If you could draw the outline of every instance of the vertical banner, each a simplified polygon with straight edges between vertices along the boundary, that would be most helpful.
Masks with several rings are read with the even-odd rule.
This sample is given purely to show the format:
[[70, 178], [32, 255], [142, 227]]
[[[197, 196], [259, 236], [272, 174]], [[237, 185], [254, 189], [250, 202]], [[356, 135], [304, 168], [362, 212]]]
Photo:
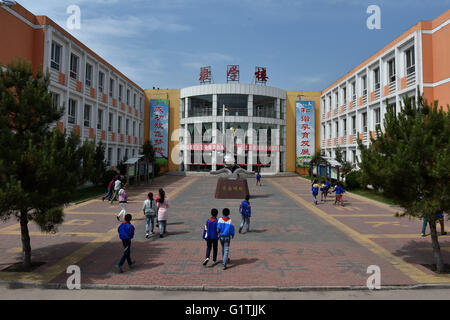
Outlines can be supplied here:
[[315, 101], [297, 101], [296, 104], [296, 167], [309, 167], [311, 159], [315, 152]]
[[160, 161], [156, 161], [161, 165], [167, 165], [168, 158], [169, 120], [169, 100], [165, 99], [152, 99], [150, 102], [150, 140], [154, 147], [155, 153], [155, 157]]

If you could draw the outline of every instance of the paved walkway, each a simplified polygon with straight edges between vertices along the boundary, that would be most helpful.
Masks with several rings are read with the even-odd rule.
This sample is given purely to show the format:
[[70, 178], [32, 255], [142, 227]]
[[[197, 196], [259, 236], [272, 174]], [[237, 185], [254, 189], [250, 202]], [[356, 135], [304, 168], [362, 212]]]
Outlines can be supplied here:
[[[33, 261], [46, 262], [32, 273], [0, 272], [0, 280], [65, 284], [68, 276], [65, 271], [69, 265], [80, 265], [82, 284], [93, 286], [98, 285], [187, 288], [248, 287], [256, 288], [341, 287], [364, 287], [369, 276], [366, 269], [373, 264], [381, 267], [381, 286], [450, 283], [449, 275], [438, 276], [423, 266], [434, 262], [429, 238], [420, 238], [421, 221], [393, 217], [395, 209], [363, 198], [346, 194], [344, 207], [334, 206], [332, 199], [317, 206], [313, 205], [309, 182], [299, 177], [265, 178], [262, 187], [255, 187], [255, 179], [249, 179], [252, 209], [251, 232], [236, 235], [231, 244], [231, 262], [224, 272], [219, 265], [202, 267], [206, 243], [201, 239], [203, 222], [209, 217], [210, 209], [229, 207], [234, 225], [238, 228], [240, 217], [238, 210], [240, 200], [214, 200], [217, 177], [187, 177], [166, 176], [156, 179], [152, 186], [130, 189], [128, 211], [133, 214], [136, 233], [132, 246], [132, 258], [138, 262], [131, 270], [124, 266], [125, 273], [119, 274], [115, 266], [123, 251], [117, 235], [118, 222], [115, 217], [120, 210], [117, 203], [111, 205], [100, 200], [92, 200], [67, 208], [65, 222], [56, 234], [42, 234], [35, 226], [31, 227]], [[162, 239], [157, 236], [145, 240], [145, 221], [140, 209], [147, 193], [151, 191], [156, 194], [162, 186], [172, 203], [169, 213], [168, 235]], [[17, 221], [10, 221], [0, 226], [0, 269], [20, 260], [20, 229]], [[445, 261], [450, 261], [450, 238], [445, 236], [440, 238]]]

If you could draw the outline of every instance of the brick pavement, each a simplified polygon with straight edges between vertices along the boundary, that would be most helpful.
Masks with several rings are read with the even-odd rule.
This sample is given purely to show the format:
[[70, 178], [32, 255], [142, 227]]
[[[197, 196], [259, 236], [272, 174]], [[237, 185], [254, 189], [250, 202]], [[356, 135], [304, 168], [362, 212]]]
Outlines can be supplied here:
[[[251, 232], [236, 235], [231, 244], [231, 262], [224, 272], [219, 265], [205, 268], [201, 264], [204, 258], [205, 244], [201, 237], [203, 225], [212, 207], [231, 209], [231, 217], [237, 230], [240, 220], [238, 209], [240, 200], [215, 200], [214, 195], [217, 177], [186, 177], [164, 176], [154, 180], [152, 185], [130, 189], [128, 211], [133, 214], [136, 233], [132, 246], [132, 258], [138, 262], [132, 270], [124, 266], [125, 273], [119, 274], [115, 266], [122, 253], [122, 247], [117, 235], [118, 222], [115, 217], [120, 210], [117, 202], [112, 205], [97, 199], [67, 208], [65, 221], [56, 235], [44, 235], [32, 226], [33, 260], [47, 262], [30, 274], [0, 272], [0, 280], [14, 280], [65, 283], [68, 276], [65, 272], [67, 267], [73, 263], [81, 267], [83, 284], [94, 284], [164, 286], [259, 287], [346, 286], [365, 286], [368, 275], [366, 271], [369, 265], [378, 265], [381, 269], [383, 285], [411, 285], [421, 283], [450, 283], [448, 275], [437, 276], [421, 265], [433, 263], [430, 238], [420, 238], [421, 221], [393, 217], [395, 209], [345, 194], [346, 207], [335, 207], [331, 200], [313, 206], [309, 182], [298, 177], [272, 178], [263, 179], [263, 187], [256, 187], [253, 179], [249, 179], [252, 209]], [[151, 190], [155, 195], [160, 187], [164, 188], [171, 202], [168, 225], [168, 234], [165, 238], [154, 237], [145, 240], [144, 219], [140, 209], [147, 193]], [[0, 227], [0, 255], [2, 268], [20, 260], [20, 234], [15, 221], [10, 221]], [[444, 260], [450, 261], [450, 242], [448, 237], [440, 237]]]

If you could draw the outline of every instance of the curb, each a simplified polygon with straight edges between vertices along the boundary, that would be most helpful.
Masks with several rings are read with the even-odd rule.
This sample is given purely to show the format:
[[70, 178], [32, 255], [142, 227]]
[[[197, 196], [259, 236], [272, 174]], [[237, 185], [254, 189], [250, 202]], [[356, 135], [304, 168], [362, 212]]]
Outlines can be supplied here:
[[[442, 289], [450, 289], [450, 284], [428, 284], [406, 285], [387, 285], [375, 290], [371, 290], [364, 286], [311, 286], [289, 287], [260, 287], [256, 286], [244, 287], [225, 287], [203, 286], [161, 286], [139, 285], [119, 285], [97, 284], [82, 284], [80, 289], [91, 290], [126, 290], [149, 291], [168, 291], [191, 292], [311, 292], [352, 291], [384, 291], [407, 290]], [[63, 283], [24, 282], [16, 281], [0, 281], [0, 286], [9, 286], [10, 289], [23, 289], [28, 288], [62, 290], [68, 290], [67, 285]]]

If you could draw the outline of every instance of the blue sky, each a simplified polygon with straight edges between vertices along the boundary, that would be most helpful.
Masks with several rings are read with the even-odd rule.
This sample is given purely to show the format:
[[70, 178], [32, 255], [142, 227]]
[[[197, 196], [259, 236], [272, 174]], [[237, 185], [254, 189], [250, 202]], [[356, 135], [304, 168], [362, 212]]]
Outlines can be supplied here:
[[[81, 30], [68, 31], [139, 85], [145, 89], [155, 87], [176, 89], [198, 84], [200, 66], [212, 66], [213, 79], [215, 83], [226, 83], [226, 68], [228, 64], [240, 64], [240, 83], [252, 83], [255, 66], [266, 66], [269, 78], [268, 85], [289, 90], [323, 90], [347, 72], [421, 20], [432, 20], [450, 8], [450, 0], [387, 0], [383, 1], [345, 0], [117, 0], [18, 0], [19, 3], [36, 15], [46, 15], [65, 28], [69, 15], [66, 11], [67, 7], [74, 4], [81, 8]], [[365, 24], [370, 15], [365, 12], [369, 5], [378, 5], [381, 9], [381, 30], [369, 30]]]

